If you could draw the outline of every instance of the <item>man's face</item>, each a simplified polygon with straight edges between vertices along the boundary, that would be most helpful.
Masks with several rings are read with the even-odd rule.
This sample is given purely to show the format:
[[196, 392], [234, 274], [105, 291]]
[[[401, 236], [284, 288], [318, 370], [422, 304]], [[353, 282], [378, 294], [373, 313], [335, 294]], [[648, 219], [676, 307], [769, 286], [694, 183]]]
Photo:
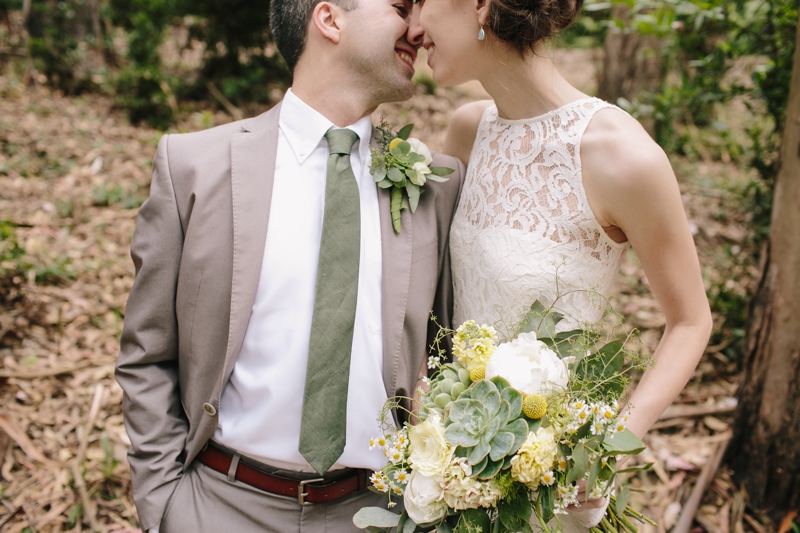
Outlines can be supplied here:
[[350, 68], [378, 102], [402, 101], [411, 97], [414, 92], [411, 80], [414, 74], [414, 63], [422, 38], [421, 32], [409, 31], [411, 21], [412, 5], [411, 0], [359, 0], [358, 7], [347, 14], [347, 27], [342, 36], [343, 53]]

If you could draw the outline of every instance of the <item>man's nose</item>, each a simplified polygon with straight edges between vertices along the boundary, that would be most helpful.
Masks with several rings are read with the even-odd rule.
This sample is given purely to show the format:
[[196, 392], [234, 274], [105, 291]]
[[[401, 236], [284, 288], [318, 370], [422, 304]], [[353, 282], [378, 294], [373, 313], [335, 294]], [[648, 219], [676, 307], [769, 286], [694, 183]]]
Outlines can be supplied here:
[[421, 3], [413, 4], [411, 15], [409, 21], [409, 27], [407, 33], [407, 41], [413, 46], [418, 47], [422, 45], [424, 38], [424, 31], [420, 23]]

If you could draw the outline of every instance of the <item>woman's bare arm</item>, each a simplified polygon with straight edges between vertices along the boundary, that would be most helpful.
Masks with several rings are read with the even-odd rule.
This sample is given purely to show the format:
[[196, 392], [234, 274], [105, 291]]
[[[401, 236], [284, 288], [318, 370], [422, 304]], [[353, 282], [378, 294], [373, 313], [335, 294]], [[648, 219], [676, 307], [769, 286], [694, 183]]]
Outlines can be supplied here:
[[599, 222], [608, 229], [609, 234], [628, 238], [643, 267], [651, 288], [665, 315], [666, 323], [664, 334], [654, 354], [655, 364], [647, 370], [628, 403], [630, 418], [628, 427], [641, 438], [686, 385], [706, 347], [710, 334], [712, 321], [696, 251], [682, 203], [679, 188], [667, 156], [633, 118], [617, 110], [603, 110], [598, 113], [588, 127], [581, 144], [581, 154], [584, 184], [590, 204]]

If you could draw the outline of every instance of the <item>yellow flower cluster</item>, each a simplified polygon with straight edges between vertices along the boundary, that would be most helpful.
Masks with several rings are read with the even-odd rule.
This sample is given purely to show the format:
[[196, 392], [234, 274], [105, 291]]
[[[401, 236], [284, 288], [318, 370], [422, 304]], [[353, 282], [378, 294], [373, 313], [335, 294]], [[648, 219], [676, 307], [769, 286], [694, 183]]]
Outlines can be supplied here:
[[530, 432], [525, 441], [517, 453], [511, 460], [511, 471], [513, 478], [534, 488], [545, 482], [544, 478], [546, 474], [552, 475], [552, 471], [558, 452], [556, 437], [556, 431], [554, 427], [550, 426], [546, 428], [540, 428], [535, 432]]
[[533, 419], [541, 419], [547, 412], [547, 402], [545, 398], [538, 394], [533, 394], [524, 396], [523, 405], [523, 411], [526, 416]]
[[470, 320], [461, 325], [457, 330], [453, 339], [453, 353], [456, 359], [465, 364], [470, 372], [479, 367], [485, 366], [496, 349], [497, 335], [494, 328], [485, 324], [480, 326], [474, 321]]

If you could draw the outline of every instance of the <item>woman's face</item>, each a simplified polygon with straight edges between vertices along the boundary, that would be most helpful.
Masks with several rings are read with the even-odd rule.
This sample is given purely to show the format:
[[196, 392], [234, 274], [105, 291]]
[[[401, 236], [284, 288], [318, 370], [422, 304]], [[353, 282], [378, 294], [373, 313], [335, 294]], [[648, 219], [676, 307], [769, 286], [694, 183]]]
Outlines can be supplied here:
[[425, 33], [423, 44], [428, 53], [428, 63], [433, 71], [433, 78], [436, 83], [446, 87], [460, 84], [477, 78], [476, 59], [485, 57], [486, 40], [478, 41], [478, 34], [480, 27], [475, 3], [470, 0], [420, 0], [414, 8], [419, 10], [420, 23]]

